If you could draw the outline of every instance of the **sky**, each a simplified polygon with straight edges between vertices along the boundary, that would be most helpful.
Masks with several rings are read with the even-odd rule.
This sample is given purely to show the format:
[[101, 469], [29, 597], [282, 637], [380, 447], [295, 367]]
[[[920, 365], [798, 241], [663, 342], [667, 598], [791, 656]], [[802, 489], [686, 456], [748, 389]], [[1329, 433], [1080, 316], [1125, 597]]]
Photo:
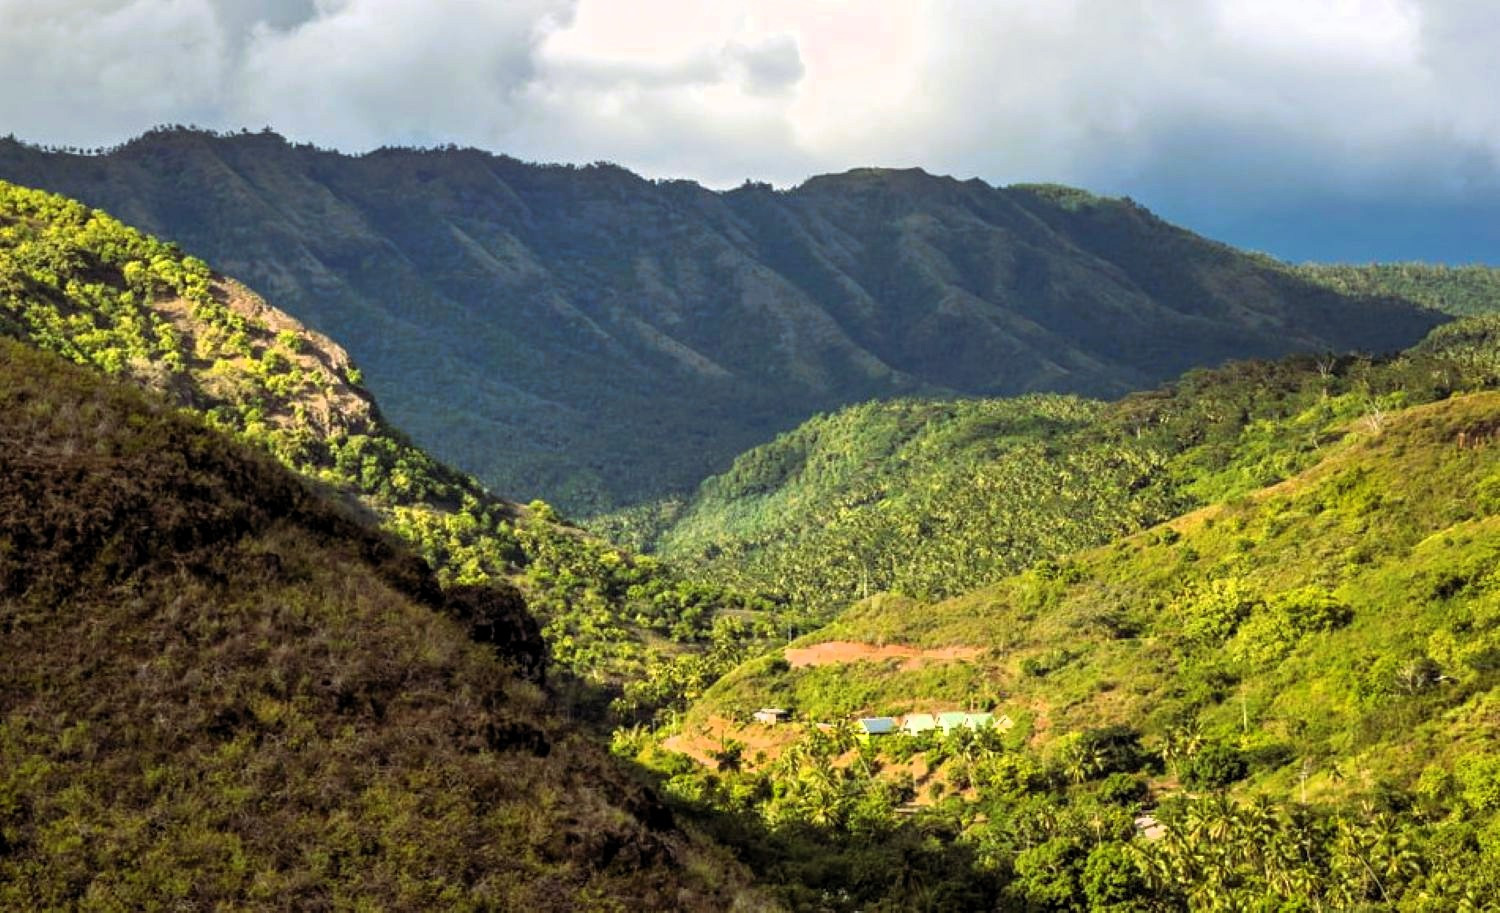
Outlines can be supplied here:
[[1055, 181], [1131, 198], [1210, 236], [1295, 259], [1427, 259], [1500, 262], [1500, 4], [1489, 0], [703, 0], [0, 0], [0, 131], [39, 143], [90, 147], [115, 144], [161, 123], [188, 123], [219, 129], [271, 127], [289, 138], [354, 152], [389, 144], [467, 144], [535, 161], [614, 161], [648, 177], [688, 178], [721, 188], [753, 179], [790, 187], [815, 174], [862, 166], [912, 167], [995, 183]]

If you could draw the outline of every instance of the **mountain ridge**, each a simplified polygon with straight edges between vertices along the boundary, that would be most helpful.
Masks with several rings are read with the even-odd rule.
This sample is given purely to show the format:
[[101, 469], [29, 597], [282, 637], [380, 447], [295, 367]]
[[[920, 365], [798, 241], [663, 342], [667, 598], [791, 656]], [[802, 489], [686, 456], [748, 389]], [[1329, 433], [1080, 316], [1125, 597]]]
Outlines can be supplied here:
[[0, 175], [84, 200], [190, 247], [351, 349], [395, 421], [436, 453], [524, 500], [539, 493], [571, 513], [586, 513], [686, 490], [740, 452], [815, 413], [856, 401], [896, 395], [1010, 394], [1041, 390], [1114, 395], [1167, 379], [1189, 367], [1300, 349], [1394, 349], [1409, 344], [1442, 318], [1394, 299], [1347, 297], [1166, 224], [1133, 204], [1069, 189], [1020, 185], [1006, 189], [909, 170], [864, 169], [813, 178], [785, 192], [753, 184], [719, 193], [682, 181], [646, 181], [617, 166], [539, 166], [474, 150], [382, 149], [356, 157], [289, 144], [274, 134], [217, 135], [158, 130], [99, 157], [50, 154], [15, 141], [0, 141]]

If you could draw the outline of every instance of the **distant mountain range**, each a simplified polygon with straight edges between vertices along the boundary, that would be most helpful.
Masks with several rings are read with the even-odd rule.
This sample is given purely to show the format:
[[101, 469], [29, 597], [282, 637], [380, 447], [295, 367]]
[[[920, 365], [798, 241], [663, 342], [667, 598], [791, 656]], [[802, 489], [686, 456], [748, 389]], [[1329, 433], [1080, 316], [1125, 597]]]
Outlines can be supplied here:
[[1052, 186], [995, 187], [910, 171], [864, 170], [815, 178], [788, 192], [752, 184], [721, 194], [684, 181], [648, 181], [615, 166], [540, 166], [472, 150], [382, 150], [357, 157], [290, 144], [271, 133], [218, 136], [189, 130], [160, 130], [103, 155], [65, 154], [0, 140], [0, 177], [74, 196], [199, 253], [347, 346], [392, 419], [423, 444], [514, 498], [544, 497], [579, 515], [688, 490], [735, 455], [816, 413], [856, 401], [900, 395], [1008, 394], [1041, 390], [1111, 395], [1158, 383], [1194, 366], [1303, 350], [1392, 350], [1408, 345], [1445, 318], [1401, 299], [1345, 296], [1264, 257], [1248, 255], [1167, 224], [1136, 204]]

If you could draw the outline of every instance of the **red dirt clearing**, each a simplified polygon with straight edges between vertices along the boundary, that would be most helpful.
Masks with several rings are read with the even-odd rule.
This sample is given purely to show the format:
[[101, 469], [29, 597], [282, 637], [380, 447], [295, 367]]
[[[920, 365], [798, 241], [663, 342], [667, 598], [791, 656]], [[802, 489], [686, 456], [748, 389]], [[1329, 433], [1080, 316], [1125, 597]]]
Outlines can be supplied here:
[[713, 755], [729, 740], [739, 741], [745, 745], [744, 755], [746, 767], [753, 767], [755, 755], [763, 752], [768, 760], [774, 760], [790, 744], [806, 734], [808, 726], [792, 723], [786, 723], [769, 726], [759, 724], [741, 725], [719, 716], [711, 716], [704, 724], [674, 735], [663, 741], [663, 748], [689, 756], [704, 766], [717, 768]]
[[833, 641], [802, 648], [787, 648], [784, 656], [792, 668], [864, 661], [879, 661], [893, 659], [903, 659], [902, 669], [913, 669], [930, 662], [947, 662], [972, 659], [980, 655], [983, 649], [976, 647], [954, 646], [935, 649], [924, 649], [906, 645], [892, 644], [880, 646], [861, 642], [843, 641]]

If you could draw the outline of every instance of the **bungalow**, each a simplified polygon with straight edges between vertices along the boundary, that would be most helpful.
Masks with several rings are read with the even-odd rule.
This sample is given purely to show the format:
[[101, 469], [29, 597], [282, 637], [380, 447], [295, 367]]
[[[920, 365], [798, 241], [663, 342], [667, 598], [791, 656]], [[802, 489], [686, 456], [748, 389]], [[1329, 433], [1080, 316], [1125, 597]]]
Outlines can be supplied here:
[[954, 730], [966, 727], [968, 714], [961, 712], [946, 712], [938, 715], [937, 723], [944, 736], [950, 735]]
[[968, 728], [975, 730], [987, 728], [995, 728], [996, 720], [993, 713], [972, 713], [968, 714], [965, 724]]
[[862, 739], [866, 739], [871, 737], [889, 735], [896, 731], [897, 727], [894, 718], [888, 717], [869, 717], [856, 720], [856, 735]]
[[990, 728], [1006, 731], [1015, 725], [1007, 715], [996, 716], [991, 713], [977, 713], [949, 712], [938, 715], [937, 724], [942, 730], [945, 736], [951, 734], [955, 729], [964, 728], [977, 731], [981, 729]]
[[762, 708], [753, 713], [753, 719], [757, 722], [767, 725], [774, 725], [778, 723], [786, 722], [790, 717], [790, 712], [782, 708]]
[[923, 733], [935, 730], [938, 724], [935, 715], [926, 713], [910, 714], [905, 717], [902, 726], [902, 730], [906, 735], [917, 736]]

